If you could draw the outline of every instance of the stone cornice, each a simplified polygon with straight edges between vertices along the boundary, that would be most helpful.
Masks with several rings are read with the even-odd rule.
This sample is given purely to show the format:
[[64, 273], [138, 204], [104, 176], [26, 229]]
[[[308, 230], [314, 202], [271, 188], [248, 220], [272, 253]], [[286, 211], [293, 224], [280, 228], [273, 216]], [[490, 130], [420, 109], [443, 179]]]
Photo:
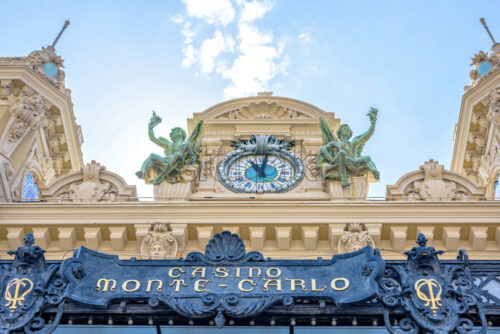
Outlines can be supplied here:
[[468, 202], [427, 202], [419, 203], [402, 201], [394, 202], [383, 201], [377, 202], [366, 201], [358, 202], [309, 202], [301, 201], [271, 202], [248, 201], [234, 202], [212, 201], [157, 203], [153, 202], [89, 203], [22, 203], [0, 204], [0, 225], [44, 223], [42, 224], [86, 224], [97, 219], [102, 223], [135, 222], [151, 219], [167, 219], [171, 221], [199, 223], [203, 224], [224, 223], [254, 223], [265, 224], [270, 222], [279, 223], [318, 223], [356, 221], [361, 222], [426, 223], [444, 223], [448, 224], [459, 223], [500, 223], [500, 202], [494, 201]]

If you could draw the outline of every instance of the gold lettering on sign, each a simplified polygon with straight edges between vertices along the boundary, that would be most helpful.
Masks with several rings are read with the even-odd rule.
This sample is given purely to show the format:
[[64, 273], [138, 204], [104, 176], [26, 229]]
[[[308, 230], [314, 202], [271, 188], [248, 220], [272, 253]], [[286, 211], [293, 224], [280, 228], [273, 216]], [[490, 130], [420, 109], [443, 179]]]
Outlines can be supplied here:
[[261, 269], [257, 267], [252, 267], [250, 268], [249, 269], [249, 276], [247, 277], [252, 278], [253, 276], [253, 271], [256, 270], [257, 272], [257, 273], [256, 277], [260, 278], [261, 276]]
[[[281, 269], [279, 268], [271, 267], [266, 270], [266, 276], [272, 278], [276, 278], [280, 276], [281, 274]], [[271, 273], [271, 271], [275, 271], [277, 273], [273, 274]]]
[[148, 280], [148, 282], [146, 292], [150, 292], [151, 291], [152, 283], [156, 282], [158, 283], [156, 291], [159, 292], [161, 292], [162, 291], [163, 281], [156, 279], [151, 279], [153, 280]]
[[[5, 292], [4, 297], [7, 302], [4, 306], [9, 307], [11, 314], [16, 310], [18, 306], [22, 306], [25, 302], [25, 298], [28, 294], [33, 288], [33, 282], [27, 278], [13, 278], [9, 283], [6, 288]], [[20, 289], [21, 287], [23, 290], [20, 294]], [[15, 292], [12, 295], [12, 290]]]
[[[336, 291], [341, 291], [346, 290], [349, 286], [350, 283], [348, 279], [344, 278], [336, 278], [331, 281], [331, 288]], [[343, 286], [339, 287], [337, 285], [338, 280], [343, 282]]]
[[192, 279], [193, 278], [195, 277], [197, 273], [200, 273], [202, 278], [205, 278], [206, 276], [206, 267], [191, 267], [194, 269], [191, 274]]
[[[440, 283], [436, 280], [432, 278], [429, 279], [421, 279], [416, 282], [414, 286], [418, 298], [423, 301], [426, 302], [424, 306], [427, 307], [431, 306], [430, 308], [434, 314], [438, 313], [436, 312], [442, 305], [440, 295], [441, 297], [442, 289]], [[427, 291], [423, 290], [424, 287], [426, 287]]]
[[[139, 281], [137, 280], [127, 280], [123, 282], [122, 286], [122, 290], [126, 292], [133, 292], [138, 291], [141, 285]], [[129, 283], [133, 283], [135, 284], [134, 288], [130, 289], [127, 288], [127, 287]]]
[[185, 286], [183, 287], [187, 286], [187, 285], [183, 279], [174, 279], [171, 284], [168, 285], [171, 287], [175, 285], [174, 293], [175, 292], [180, 292], [180, 285]]
[[291, 291], [296, 291], [296, 286], [300, 286], [302, 291], [307, 291], [307, 289], [305, 286], [305, 281], [302, 279], [290, 279], [286, 278], [285, 280], [290, 281], [290, 285]]
[[[168, 276], [172, 278], [177, 278], [181, 276], [183, 272], [184, 273], [186, 272], [182, 269], [178, 267], [174, 267], [170, 269], [168, 273]], [[174, 275], [174, 270], [180, 271], [179, 272], [177, 275]]]
[[280, 292], [282, 291], [281, 280], [277, 279], [264, 279], [265, 282], [263, 287], [263, 291], [266, 292], [267, 292], [269, 288], [267, 287], [272, 286], [276, 286], [278, 292]]
[[[240, 281], [239, 281], [238, 285], [238, 289], [243, 292], [250, 292], [254, 290], [254, 286], [256, 286], [256, 282], [255, 284], [254, 281], [253, 281], [249, 279], [244, 279]], [[252, 286], [246, 290], [243, 286], [244, 283], [248, 283]]]
[[219, 278], [228, 277], [229, 273], [229, 270], [227, 268], [221, 267], [217, 267], [215, 271], [213, 274], [214, 276]]
[[211, 282], [211, 280], [200, 279], [196, 281], [195, 280], [194, 291], [199, 292], [209, 292], [210, 290], [206, 288], [206, 283]]
[[316, 279], [311, 279], [311, 291], [316, 292], [321, 292], [325, 290], [326, 289], [326, 285], [323, 285], [323, 288], [319, 289], [317, 289], [316, 284]]
[[240, 273], [241, 269], [242, 268], [238, 267], [236, 269], [236, 276], [234, 277], [239, 278], [240, 278]]
[[[116, 280], [112, 279], [108, 279], [102, 278], [97, 281], [96, 288], [97, 291], [102, 291], [104, 292], [108, 291], [108, 287], [109, 283], [112, 283], [111, 287], [109, 291], [110, 291], [114, 292], [117, 284]], [[103, 283], [103, 287], [101, 289], [101, 282]]]

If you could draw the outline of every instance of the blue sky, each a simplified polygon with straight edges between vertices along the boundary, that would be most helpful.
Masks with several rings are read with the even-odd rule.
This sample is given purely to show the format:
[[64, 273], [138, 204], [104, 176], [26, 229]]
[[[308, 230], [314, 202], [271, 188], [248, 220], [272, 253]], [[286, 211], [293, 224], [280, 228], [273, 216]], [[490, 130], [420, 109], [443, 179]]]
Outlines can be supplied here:
[[251, 95], [262, 90], [274, 91], [274, 95], [300, 99], [332, 113], [353, 128], [355, 135], [368, 129], [367, 109], [372, 105], [380, 110], [376, 132], [364, 148], [364, 154], [371, 156], [381, 173], [381, 182], [372, 185], [370, 196], [385, 196], [385, 187], [432, 157], [449, 168], [452, 155], [454, 126], [457, 121], [464, 86], [469, 84], [470, 58], [480, 50], [489, 51], [491, 43], [478, 18], [484, 16], [495, 38], [500, 41], [500, 1], [314, 1], [276, 0], [270, 1], [216, 0], [212, 3], [206, 0], [136, 1], [22, 1], [0, 0], [3, 30], [0, 34], [0, 56], [22, 56], [51, 43], [66, 18], [72, 22], [55, 49], [65, 59], [66, 85], [71, 89], [77, 121], [82, 127], [85, 141], [82, 148], [85, 162], [96, 160], [125, 178], [129, 184], [137, 184], [139, 196], [152, 196], [152, 186], [143, 185], [134, 175], [150, 152], [162, 153], [147, 139], [147, 123], [153, 108], [164, 119], [156, 132], [165, 137], [173, 126], [186, 126], [186, 118], [228, 98]]

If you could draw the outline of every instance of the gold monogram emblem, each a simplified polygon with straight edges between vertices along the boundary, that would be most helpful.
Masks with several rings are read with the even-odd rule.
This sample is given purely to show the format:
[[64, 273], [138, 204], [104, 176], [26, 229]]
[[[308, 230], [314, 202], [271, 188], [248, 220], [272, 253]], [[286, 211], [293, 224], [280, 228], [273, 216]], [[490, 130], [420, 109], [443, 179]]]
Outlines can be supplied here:
[[432, 278], [428, 279], [421, 279], [416, 282], [414, 286], [417, 296], [421, 300], [425, 302], [425, 307], [430, 307], [435, 316], [437, 310], [442, 306], [441, 300], [440, 295], [441, 297], [442, 289], [440, 283], [436, 280]]
[[16, 310], [18, 306], [22, 306], [24, 304], [25, 298], [28, 294], [33, 288], [33, 282], [27, 278], [13, 278], [9, 283], [6, 288], [4, 297], [7, 302], [5, 306], [9, 307], [11, 314]]

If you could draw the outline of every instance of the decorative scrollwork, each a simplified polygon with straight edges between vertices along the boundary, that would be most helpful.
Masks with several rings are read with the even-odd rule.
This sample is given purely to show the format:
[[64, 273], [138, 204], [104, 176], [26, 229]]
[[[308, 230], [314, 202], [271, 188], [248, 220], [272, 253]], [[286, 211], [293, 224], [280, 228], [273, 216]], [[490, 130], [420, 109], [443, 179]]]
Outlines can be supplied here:
[[[473, 333], [485, 333], [487, 325], [483, 310], [478, 301], [477, 289], [474, 284], [468, 266], [468, 257], [463, 249], [459, 255], [459, 259], [464, 263], [460, 266], [443, 266], [437, 256], [443, 253], [443, 251], [436, 251], [433, 247], [427, 246], [427, 240], [423, 234], [419, 234], [417, 240], [418, 246], [405, 253], [408, 258], [405, 266], [391, 266], [386, 269], [382, 278], [379, 282], [380, 290], [380, 300], [385, 307], [384, 314], [384, 319], [387, 330], [393, 334], [408, 333], [415, 334], [420, 332], [439, 333], [455, 332], [460, 333], [471, 333], [474, 326], [472, 320], [460, 317], [472, 307], [476, 307], [481, 323], [481, 328]], [[401, 307], [405, 310], [406, 317], [400, 321], [398, 328], [392, 326], [389, 315], [390, 308]]]
[[[0, 333], [7, 333], [16, 332], [23, 329], [25, 333], [41, 334], [52, 332], [60, 319], [62, 313], [67, 282], [59, 273], [59, 264], [46, 265], [44, 254], [44, 250], [37, 246], [33, 246], [35, 241], [32, 233], [28, 233], [24, 241], [25, 245], [20, 247], [15, 251], [10, 251], [9, 254], [16, 255], [11, 267], [5, 266], [0, 272], [0, 282], [5, 282], [1, 295], [9, 302], [0, 304]], [[46, 324], [45, 320], [40, 316], [42, 311], [48, 306], [54, 306], [58, 304], [58, 310], [55, 321], [51, 324]]]
[[194, 262], [217, 263], [223, 264], [230, 263], [261, 262], [265, 261], [263, 255], [259, 252], [254, 251], [246, 253], [244, 244], [239, 236], [228, 231], [225, 231], [220, 234], [217, 234], [210, 240], [205, 249], [205, 254], [198, 252], [192, 252], [188, 254], [184, 260], [186, 262]]

